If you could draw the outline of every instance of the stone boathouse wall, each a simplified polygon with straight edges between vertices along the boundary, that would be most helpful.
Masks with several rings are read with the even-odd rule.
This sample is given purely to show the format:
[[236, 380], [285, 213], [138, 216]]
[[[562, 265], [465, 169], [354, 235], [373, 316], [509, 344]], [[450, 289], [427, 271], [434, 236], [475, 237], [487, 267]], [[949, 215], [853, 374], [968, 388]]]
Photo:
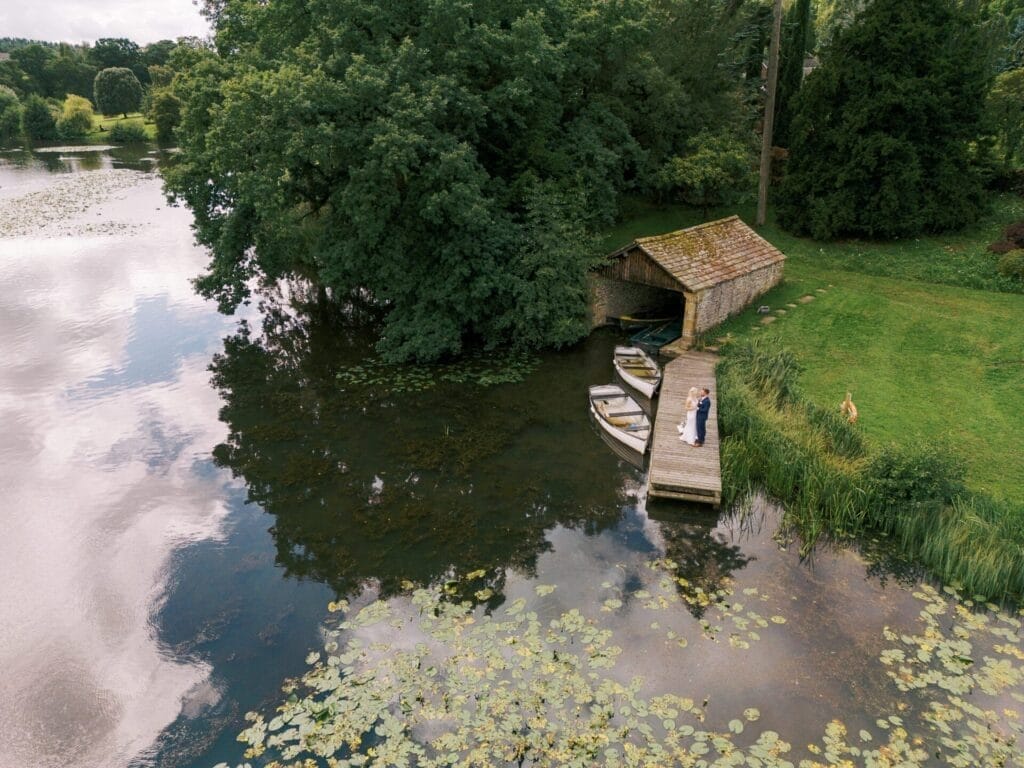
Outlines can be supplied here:
[[694, 333], [699, 334], [719, 324], [729, 317], [740, 312], [752, 303], [754, 299], [762, 295], [781, 281], [783, 273], [783, 263], [780, 262], [708, 288], [700, 292], [697, 302]]

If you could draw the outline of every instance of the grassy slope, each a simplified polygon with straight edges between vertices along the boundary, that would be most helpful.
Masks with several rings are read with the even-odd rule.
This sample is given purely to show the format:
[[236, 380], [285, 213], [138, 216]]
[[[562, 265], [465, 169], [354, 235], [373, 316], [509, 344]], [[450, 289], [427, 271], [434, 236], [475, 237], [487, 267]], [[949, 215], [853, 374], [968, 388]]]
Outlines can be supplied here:
[[[785, 283], [760, 301], [788, 311], [768, 327], [761, 327], [753, 308], [713, 332], [709, 341], [728, 333], [738, 336], [755, 333], [774, 337], [796, 354], [805, 368], [800, 384], [811, 400], [824, 407], [837, 406], [849, 389], [860, 411], [859, 427], [870, 442], [910, 444], [922, 440], [941, 441], [965, 461], [970, 487], [1007, 499], [1024, 500], [1024, 299], [1024, 295], [993, 292], [1012, 287], [995, 274], [995, 257], [983, 250], [1005, 224], [1024, 216], [1024, 200], [1004, 196], [997, 201], [992, 216], [968, 232], [895, 243], [842, 242], [825, 244], [793, 237], [769, 223], [761, 233], [787, 254]], [[608, 251], [638, 235], [653, 234], [699, 222], [699, 212], [681, 209], [640, 208], [623, 224], [608, 232]], [[796, 299], [811, 292], [818, 298], [802, 305]], [[738, 213], [749, 222], [749, 210]], [[963, 283], [982, 290], [963, 289]]]

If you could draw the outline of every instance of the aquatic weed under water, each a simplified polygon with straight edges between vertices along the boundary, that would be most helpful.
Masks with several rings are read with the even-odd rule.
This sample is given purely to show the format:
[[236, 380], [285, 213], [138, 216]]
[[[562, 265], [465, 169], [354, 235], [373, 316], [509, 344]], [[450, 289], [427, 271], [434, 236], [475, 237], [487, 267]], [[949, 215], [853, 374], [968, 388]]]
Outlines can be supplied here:
[[475, 353], [449, 363], [421, 364], [406, 364], [388, 363], [377, 357], [371, 357], [355, 365], [345, 367], [336, 374], [337, 381], [346, 389], [373, 389], [386, 393], [398, 393], [430, 390], [443, 383], [468, 384], [484, 387], [523, 381], [537, 366], [540, 360], [534, 355], [523, 352], [506, 352], [502, 353]]

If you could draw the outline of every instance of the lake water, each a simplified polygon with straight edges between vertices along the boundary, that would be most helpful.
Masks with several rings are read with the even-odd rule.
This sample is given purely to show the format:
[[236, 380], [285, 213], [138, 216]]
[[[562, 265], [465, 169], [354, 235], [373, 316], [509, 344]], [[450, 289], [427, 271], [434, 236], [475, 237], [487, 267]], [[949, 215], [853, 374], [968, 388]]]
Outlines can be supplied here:
[[[192, 243], [189, 212], [168, 206], [161, 193], [155, 153], [67, 146], [40, 153], [0, 153], [0, 480], [4, 534], [0, 539], [0, 766], [187, 767], [242, 762], [236, 738], [250, 709], [272, 716], [283, 679], [301, 674], [336, 618], [326, 605], [343, 596], [359, 607], [380, 600], [399, 616], [410, 612], [409, 590], [450, 581], [474, 602], [482, 625], [519, 601], [546, 622], [578, 607], [622, 649], [610, 677], [642, 680], [641, 693], [688, 695], [698, 702], [702, 726], [748, 750], [758, 733], [775, 732], [792, 745], [788, 760], [824, 760], [829, 751], [866, 765], [870, 749], [920, 750], [929, 764], [1024, 764], [1021, 742], [1024, 661], [1017, 610], [960, 609], [883, 556], [826, 547], [803, 559], [793, 535], [780, 528], [778, 510], [760, 499], [725, 513], [646, 501], [643, 472], [610, 451], [587, 416], [586, 387], [611, 380], [614, 333], [601, 331], [571, 350], [518, 359], [479, 359], [445, 369], [389, 368], [376, 363], [363, 307], [329, 307], [295, 289], [281, 289], [227, 318], [193, 292], [190, 280], [204, 269], [207, 255]], [[836, 745], [833, 720], [841, 721], [857, 753]], [[411, 630], [391, 628], [385, 639], [400, 648]], [[521, 382], [491, 383], [512, 372]]]

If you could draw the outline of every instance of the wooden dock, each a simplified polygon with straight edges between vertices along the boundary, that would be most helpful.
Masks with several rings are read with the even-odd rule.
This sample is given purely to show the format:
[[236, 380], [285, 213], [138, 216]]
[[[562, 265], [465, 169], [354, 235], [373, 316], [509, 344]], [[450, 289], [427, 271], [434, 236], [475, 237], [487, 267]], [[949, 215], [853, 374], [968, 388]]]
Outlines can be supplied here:
[[[686, 351], [664, 367], [649, 464], [649, 496], [701, 502], [719, 506], [721, 502], [721, 472], [717, 418], [717, 389], [714, 369], [718, 359], [716, 355], [706, 352]], [[683, 418], [686, 397], [690, 386], [709, 387], [712, 404], [707, 423], [706, 438], [703, 447], [693, 447], [681, 441], [677, 426]]]

